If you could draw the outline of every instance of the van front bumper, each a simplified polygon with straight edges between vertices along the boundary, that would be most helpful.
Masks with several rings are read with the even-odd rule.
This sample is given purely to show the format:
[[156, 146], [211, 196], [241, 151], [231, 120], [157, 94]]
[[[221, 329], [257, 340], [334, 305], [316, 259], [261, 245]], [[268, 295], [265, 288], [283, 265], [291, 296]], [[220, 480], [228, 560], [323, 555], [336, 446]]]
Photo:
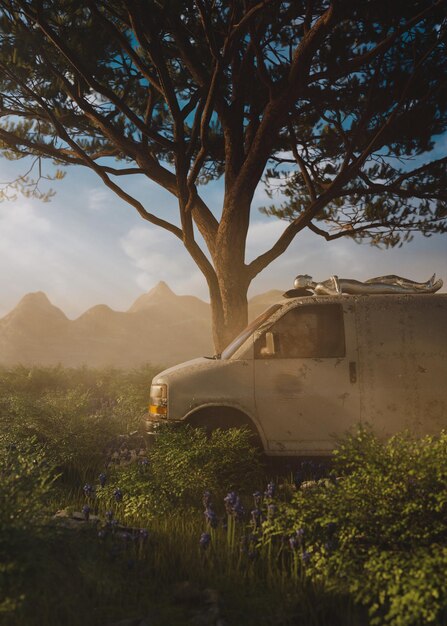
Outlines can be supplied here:
[[147, 436], [152, 437], [156, 437], [160, 430], [168, 425], [178, 425], [182, 423], [182, 420], [176, 420], [150, 416], [151, 415], [143, 417], [143, 427]]
[[156, 435], [161, 428], [168, 423], [167, 418], [161, 418], [159, 417], [155, 418], [150, 416], [144, 416], [143, 423], [145, 432], [149, 435]]

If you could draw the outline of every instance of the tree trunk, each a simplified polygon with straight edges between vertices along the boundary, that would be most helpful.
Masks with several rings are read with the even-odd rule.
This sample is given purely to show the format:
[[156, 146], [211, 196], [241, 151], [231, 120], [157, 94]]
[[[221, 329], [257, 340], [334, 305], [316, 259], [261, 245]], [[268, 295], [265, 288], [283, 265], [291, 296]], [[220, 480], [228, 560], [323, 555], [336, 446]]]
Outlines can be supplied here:
[[210, 292], [212, 319], [213, 340], [216, 352], [220, 354], [227, 345], [247, 326], [248, 320], [248, 313], [247, 292], [249, 283], [241, 277], [220, 269], [217, 284]]

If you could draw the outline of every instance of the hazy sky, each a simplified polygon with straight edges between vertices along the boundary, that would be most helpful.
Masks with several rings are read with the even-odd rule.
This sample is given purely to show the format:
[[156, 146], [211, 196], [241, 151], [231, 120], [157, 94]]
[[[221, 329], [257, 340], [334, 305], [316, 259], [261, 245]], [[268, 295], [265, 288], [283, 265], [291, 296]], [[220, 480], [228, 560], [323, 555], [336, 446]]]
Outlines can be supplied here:
[[[48, 203], [24, 198], [0, 203], [0, 317], [9, 312], [26, 293], [41, 290], [70, 317], [75, 318], [92, 305], [104, 303], [118, 310], [126, 310], [141, 293], [149, 290], [162, 279], [178, 294], [192, 294], [208, 300], [207, 286], [205, 280], [177, 239], [173, 235], [143, 221], [134, 210], [105, 188], [95, 174], [80, 168], [69, 168], [65, 179], [52, 183], [57, 195]], [[399, 249], [381, 251], [366, 244], [360, 245], [348, 240], [325, 241], [311, 232], [299, 234], [286, 253], [256, 278], [250, 289], [250, 296], [273, 288], [290, 289], [297, 273], [307, 273], [320, 280], [333, 274], [362, 280], [377, 275], [393, 273], [422, 281], [435, 272], [447, 283], [447, 236], [419, 237]], [[248, 261], [271, 245], [286, 226], [285, 222], [263, 216], [257, 211], [258, 207], [269, 203], [262, 188], [258, 188], [253, 204], [252, 221], [247, 250]], [[152, 212], [176, 220], [176, 202], [170, 195], [143, 178], [133, 177], [130, 189]], [[0, 183], [12, 179], [26, 169], [24, 162], [9, 162], [0, 157]], [[204, 188], [204, 196], [213, 210], [219, 211], [222, 195], [222, 183], [215, 183]], [[437, 156], [446, 153], [447, 141], [446, 136], [437, 145]]]

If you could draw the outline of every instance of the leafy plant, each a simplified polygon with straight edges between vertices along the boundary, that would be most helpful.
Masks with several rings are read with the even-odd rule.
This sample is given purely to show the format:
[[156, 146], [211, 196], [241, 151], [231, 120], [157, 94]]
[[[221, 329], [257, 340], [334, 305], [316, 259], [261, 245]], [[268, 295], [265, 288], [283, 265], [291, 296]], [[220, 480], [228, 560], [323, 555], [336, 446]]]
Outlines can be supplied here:
[[124, 516], [128, 519], [143, 515], [146, 519], [180, 506], [184, 508], [198, 507], [202, 500], [203, 491], [208, 489], [219, 495], [231, 488], [235, 487], [249, 493], [262, 479], [262, 467], [257, 450], [252, 446], [250, 431], [243, 429], [215, 430], [209, 438], [203, 429], [187, 426], [162, 429], [153, 448], [149, 452], [146, 460], [116, 469], [111, 476], [108, 487], [97, 494], [108, 506], [115, 501], [114, 492], [118, 486], [122, 491]]
[[416, 440], [407, 434], [397, 435], [384, 444], [369, 430], [360, 429], [357, 434], [348, 436], [340, 445], [334, 456], [334, 480], [321, 480], [298, 491], [289, 504], [280, 504], [277, 516], [264, 524], [263, 543], [269, 543], [285, 536], [290, 538], [292, 549], [291, 563], [300, 560], [301, 568], [309, 578], [341, 593], [350, 593], [356, 600], [368, 606], [372, 624], [390, 623], [394, 626], [447, 622], [447, 597], [445, 593], [445, 573], [447, 565], [447, 433]]
[[48, 463], [44, 448], [34, 439], [12, 444], [10, 440], [0, 435], [0, 588], [2, 592], [0, 599], [0, 614], [10, 614], [19, 607], [23, 599], [19, 583], [18, 588], [14, 581], [21, 580], [21, 570], [24, 562], [20, 557], [23, 553], [23, 545], [26, 544], [28, 532], [41, 524], [47, 514], [46, 506], [51, 487], [55, 479], [54, 468]]
[[11, 527], [25, 529], [39, 521], [44, 514], [45, 499], [48, 495], [55, 478], [54, 468], [48, 463], [45, 449], [34, 438], [28, 441], [12, 443], [3, 436], [0, 437], [0, 537]]
[[96, 474], [103, 468], [110, 450], [117, 442], [120, 435], [125, 435], [138, 430], [147, 404], [148, 389], [154, 370], [148, 367], [128, 372], [113, 369], [97, 370], [86, 368], [27, 368], [20, 366], [12, 369], [0, 369], [0, 432], [11, 440], [23, 440], [33, 437], [46, 446], [47, 454], [59, 468], [64, 479], [74, 484]]

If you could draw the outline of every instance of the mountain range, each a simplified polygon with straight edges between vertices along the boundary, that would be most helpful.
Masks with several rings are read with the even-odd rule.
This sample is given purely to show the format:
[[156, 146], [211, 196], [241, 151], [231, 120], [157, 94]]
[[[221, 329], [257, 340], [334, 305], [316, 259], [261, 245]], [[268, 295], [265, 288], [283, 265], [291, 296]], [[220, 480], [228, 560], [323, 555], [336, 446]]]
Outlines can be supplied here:
[[[148, 362], [162, 366], [167, 366], [200, 356], [213, 354], [210, 314], [210, 305], [194, 296], [176, 295], [165, 282], [160, 282], [150, 291], [140, 296], [126, 312], [118, 312], [103, 304], [92, 307], [75, 320], [70, 320], [63, 311], [52, 304], [44, 292], [30, 293], [24, 296], [15, 308], [0, 320], [0, 365], [9, 366], [18, 364], [29, 365], [52, 365], [75, 366], [86, 365], [94, 367], [112, 366], [126, 368], [135, 367]], [[278, 290], [273, 290], [249, 300], [249, 318], [252, 319], [280, 297], [282, 292]]]

